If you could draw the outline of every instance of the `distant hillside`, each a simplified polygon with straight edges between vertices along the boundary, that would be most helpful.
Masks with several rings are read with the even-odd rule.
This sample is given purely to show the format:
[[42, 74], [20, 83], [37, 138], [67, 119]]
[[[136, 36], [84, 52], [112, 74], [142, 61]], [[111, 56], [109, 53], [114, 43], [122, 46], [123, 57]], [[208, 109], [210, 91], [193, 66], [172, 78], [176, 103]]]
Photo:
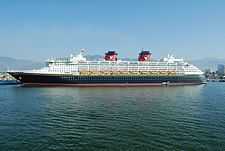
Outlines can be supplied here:
[[217, 65], [220, 64], [225, 64], [225, 59], [211, 58], [203, 58], [205, 59], [194, 60], [190, 61], [190, 62], [198, 67], [203, 70], [208, 69], [213, 70], [211, 71], [216, 71], [217, 69]]
[[[25, 70], [34, 69], [38, 69], [45, 66], [45, 62], [44, 61], [42, 62], [33, 61], [29, 60], [21, 59], [16, 59], [8, 57], [0, 57], [0, 72], [4, 72], [8, 70]], [[103, 59], [103, 56], [97, 55], [89, 55], [87, 56], [86, 56], [88, 60], [99, 60]]]
[[0, 57], [0, 72], [6, 71], [9, 70], [19, 70], [32, 69], [36, 69], [44, 66], [44, 63], [36, 62], [28, 60], [24, 60], [11, 58], [7, 57]]
[[96, 60], [100, 60], [104, 59], [104, 56], [98, 55], [88, 55], [84, 57], [88, 58], [86, 59], [92, 61]]

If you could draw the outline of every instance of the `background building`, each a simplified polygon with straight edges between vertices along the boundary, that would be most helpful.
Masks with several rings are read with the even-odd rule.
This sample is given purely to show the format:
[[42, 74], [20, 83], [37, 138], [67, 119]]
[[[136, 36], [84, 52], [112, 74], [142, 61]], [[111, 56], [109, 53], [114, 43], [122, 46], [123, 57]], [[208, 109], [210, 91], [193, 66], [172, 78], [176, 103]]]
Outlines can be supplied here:
[[223, 76], [225, 72], [225, 65], [223, 64], [219, 64], [217, 67], [217, 74], [221, 76]]

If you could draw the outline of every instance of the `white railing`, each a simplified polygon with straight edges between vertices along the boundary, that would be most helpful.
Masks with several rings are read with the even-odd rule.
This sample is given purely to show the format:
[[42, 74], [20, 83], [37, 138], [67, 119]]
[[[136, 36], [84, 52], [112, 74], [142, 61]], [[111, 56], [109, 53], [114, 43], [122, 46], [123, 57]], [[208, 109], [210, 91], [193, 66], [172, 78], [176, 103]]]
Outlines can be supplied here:
[[136, 64], [132, 63], [126, 64], [115, 64], [111, 63], [105, 64], [100, 63], [94, 64], [90, 64], [84, 63], [86, 64], [79, 63], [81, 64], [77, 64], [71, 65], [73, 64], [67, 65], [63, 64], [53, 65], [49, 66], [50, 71], [57, 72], [55, 71], [64, 72], [75, 72], [88, 71], [86, 72], [95, 71], [111, 72], [118, 71], [139, 72], [161, 72], [165, 71], [172, 72], [184, 72], [184, 70], [181, 65], [173, 64], [165, 64], [158, 63], [158, 65], [144, 64]]

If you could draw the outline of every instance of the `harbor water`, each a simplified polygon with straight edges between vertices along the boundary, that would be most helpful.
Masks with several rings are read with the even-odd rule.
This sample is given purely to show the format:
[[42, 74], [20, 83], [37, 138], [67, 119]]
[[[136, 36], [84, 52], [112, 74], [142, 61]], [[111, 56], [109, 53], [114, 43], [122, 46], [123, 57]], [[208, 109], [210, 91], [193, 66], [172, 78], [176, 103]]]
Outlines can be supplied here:
[[145, 150], [190, 150], [219, 151], [225, 150], [225, 83], [215, 83], [205, 85], [185, 86], [163, 87], [101, 87], [91, 88], [85, 87], [81, 88], [77, 87], [22, 87], [13, 85], [7, 86], [0, 86], [0, 150], [5, 151], [24, 151], [55, 150], [59, 151], [68, 150], [108, 151]]

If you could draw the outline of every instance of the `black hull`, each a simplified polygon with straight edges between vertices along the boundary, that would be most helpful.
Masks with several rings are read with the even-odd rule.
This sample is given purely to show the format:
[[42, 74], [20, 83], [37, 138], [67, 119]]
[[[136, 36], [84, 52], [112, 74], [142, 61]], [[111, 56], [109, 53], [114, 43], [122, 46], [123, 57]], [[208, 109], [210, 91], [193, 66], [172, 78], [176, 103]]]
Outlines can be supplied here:
[[49, 85], [56, 86], [54, 85], [75, 86], [141, 86], [162, 85], [182, 85], [199, 84], [203, 84], [204, 82], [201, 76], [197, 75], [179, 76], [129, 76], [131, 75], [124, 76], [116, 75], [118, 76], [112, 75], [114, 76], [86, 76], [72, 75], [64, 74], [66, 75], [58, 74], [45, 74], [33, 73], [13, 72], [9, 72], [9, 74], [26, 85]]

